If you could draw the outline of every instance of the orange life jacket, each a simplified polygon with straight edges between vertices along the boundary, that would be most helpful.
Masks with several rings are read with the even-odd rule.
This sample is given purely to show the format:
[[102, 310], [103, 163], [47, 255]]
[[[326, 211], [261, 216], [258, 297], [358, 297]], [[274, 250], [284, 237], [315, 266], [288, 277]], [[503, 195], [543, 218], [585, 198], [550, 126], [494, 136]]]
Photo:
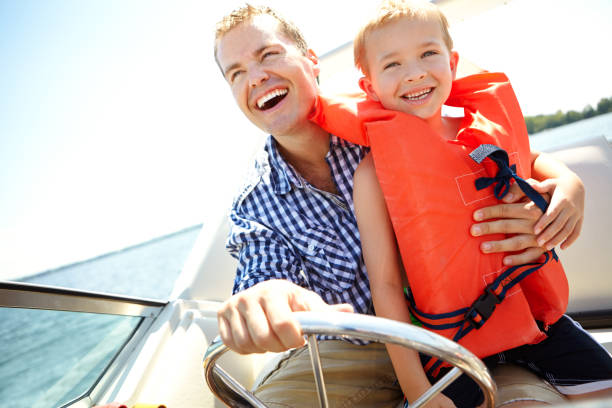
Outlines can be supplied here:
[[[500, 73], [484, 73], [456, 80], [446, 105], [464, 107], [464, 115], [456, 140], [446, 140], [432, 130], [423, 119], [400, 112], [385, 110], [379, 103], [365, 99], [363, 93], [331, 99], [320, 97], [310, 118], [331, 133], [355, 143], [370, 146], [377, 174], [387, 205], [408, 279], [412, 296], [411, 311], [424, 326], [459, 342], [481, 358], [521, 345], [537, 343], [545, 338], [535, 321], [551, 325], [567, 310], [568, 284], [560, 262], [548, 252], [538, 262], [509, 269], [502, 264], [503, 254], [482, 254], [479, 248], [483, 241], [503, 239], [503, 235], [474, 238], [469, 234], [474, 210], [497, 204], [512, 177], [512, 165], [516, 166], [517, 179], [530, 178], [531, 160], [528, 137], [522, 113], [507, 77]], [[490, 157], [479, 163], [468, 155], [482, 144], [501, 147], [496, 160], [502, 162], [506, 151], [510, 164], [503, 169]], [[493, 184], [478, 190], [475, 186], [476, 180], [481, 178], [480, 184]]]

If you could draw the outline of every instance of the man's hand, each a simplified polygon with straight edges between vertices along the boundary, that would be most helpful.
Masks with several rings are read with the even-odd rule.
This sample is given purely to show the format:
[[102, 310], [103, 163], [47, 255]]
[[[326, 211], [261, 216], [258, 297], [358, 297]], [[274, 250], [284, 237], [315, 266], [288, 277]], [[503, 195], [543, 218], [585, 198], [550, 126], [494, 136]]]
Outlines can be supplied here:
[[217, 313], [220, 336], [226, 346], [241, 354], [284, 351], [290, 348], [303, 346], [305, 342], [300, 325], [291, 313], [297, 311], [332, 311], [353, 312], [352, 306], [347, 304], [331, 305], [326, 304], [317, 294], [284, 280], [269, 280], [258, 284], [234, 295], [222, 304]]
[[[537, 237], [534, 233], [534, 226], [542, 215], [542, 211], [531, 201], [523, 201], [524, 194], [515, 182], [503, 200], [504, 204], [487, 207], [474, 211], [474, 221], [484, 221], [473, 225], [470, 232], [474, 236], [480, 236], [499, 233], [508, 234], [517, 234], [499, 241], [490, 241], [482, 243], [481, 250], [485, 253], [512, 252], [524, 250], [523, 252], [506, 256], [503, 261], [506, 266], [518, 265], [534, 261], [545, 252], [545, 248], [540, 247], [537, 242]], [[544, 198], [549, 201], [550, 197], [543, 193]]]

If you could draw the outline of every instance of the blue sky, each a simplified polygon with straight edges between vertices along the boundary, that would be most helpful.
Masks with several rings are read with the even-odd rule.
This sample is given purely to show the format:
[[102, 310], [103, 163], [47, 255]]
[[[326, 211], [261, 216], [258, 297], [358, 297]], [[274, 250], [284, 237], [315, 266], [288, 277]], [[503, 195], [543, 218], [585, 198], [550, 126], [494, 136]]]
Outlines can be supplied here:
[[[225, 212], [250, 161], [253, 149], [264, 137], [238, 112], [211, 56], [214, 22], [240, 2], [87, 0], [0, 0], [0, 278], [37, 272], [114, 250], [198, 223], [215, 223]], [[512, 0], [508, 5], [452, 27], [459, 54], [488, 69], [508, 72], [526, 114], [546, 113], [559, 109], [581, 109], [587, 104], [612, 95], [610, 47], [612, 4], [609, 0]], [[291, 18], [301, 27], [312, 48], [320, 55], [352, 39], [360, 22], [377, 3], [372, 1], [271, 1], [266, 2]]]

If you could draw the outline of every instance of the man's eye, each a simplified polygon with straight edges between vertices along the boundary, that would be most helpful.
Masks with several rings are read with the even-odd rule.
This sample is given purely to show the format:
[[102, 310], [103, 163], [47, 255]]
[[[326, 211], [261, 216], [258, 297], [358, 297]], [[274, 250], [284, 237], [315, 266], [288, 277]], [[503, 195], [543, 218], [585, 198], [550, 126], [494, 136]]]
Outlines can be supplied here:
[[278, 52], [274, 51], [269, 51], [265, 52], [262, 56], [262, 60], [270, 56], [278, 54]]
[[397, 66], [399, 66], [399, 63], [395, 62], [392, 62], [385, 64], [383, 68], [384, 70]]
[[230, 74], [230, 82], [234, 82], [240, 74], [242, 74], [243, 71], [235, 71]]

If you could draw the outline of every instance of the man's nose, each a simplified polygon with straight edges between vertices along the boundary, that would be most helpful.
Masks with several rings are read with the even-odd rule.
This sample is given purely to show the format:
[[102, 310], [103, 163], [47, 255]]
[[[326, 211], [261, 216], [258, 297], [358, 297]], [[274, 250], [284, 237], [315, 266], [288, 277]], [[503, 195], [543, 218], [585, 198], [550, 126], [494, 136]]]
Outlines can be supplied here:
[[269, 77], [265, 70], [255, 66], [256, 67], [251, 67], [248, 72], [249, 78], [249, 87], [255, 88], [265, 82]]

